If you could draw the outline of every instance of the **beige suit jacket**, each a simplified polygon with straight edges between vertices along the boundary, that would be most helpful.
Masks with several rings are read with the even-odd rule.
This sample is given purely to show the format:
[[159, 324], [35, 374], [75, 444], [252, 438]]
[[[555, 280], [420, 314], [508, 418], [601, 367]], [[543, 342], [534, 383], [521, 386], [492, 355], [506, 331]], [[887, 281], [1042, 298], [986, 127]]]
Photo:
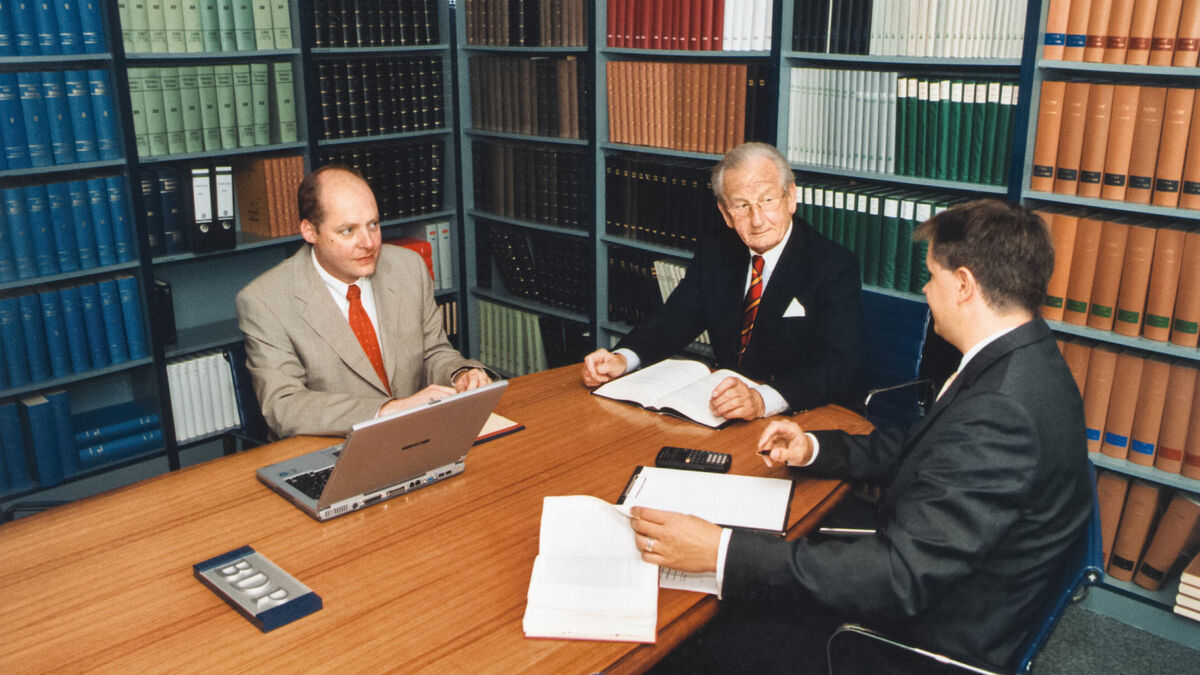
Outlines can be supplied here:
[[[236, 296], [239, 326], [245, 337], [247, 364], [266, 422], [276, 438], [297, 435], [345, 435], [354, 423], [372, 418], [389, 398], [365, 353], [314, 267], [310, 245], [305, 244], [296, 254], [255, 279]], [[432, 282], [423, 260], [414, 251], [384, 244], [372, 279], [384, 364], [394, 398], [405, 397], [433, 383], [448, 385], [452, 373], [463, 366], [483, 367], [479, 362], [465, 359], [445, 338], [440, 311], [433, 299]]]

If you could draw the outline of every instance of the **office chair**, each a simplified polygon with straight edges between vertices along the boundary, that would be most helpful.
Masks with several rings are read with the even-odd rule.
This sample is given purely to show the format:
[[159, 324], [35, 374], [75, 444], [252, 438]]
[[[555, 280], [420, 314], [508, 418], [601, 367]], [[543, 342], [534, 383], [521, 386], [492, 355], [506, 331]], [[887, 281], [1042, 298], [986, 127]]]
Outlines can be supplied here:
[[[1103, 579], [1103, 561], [1101, 549], [1100, 516], [1095, 488], [1095, 468], [1091, 466], [1093, 509], [1084, 534], [1075, 548], [1056, 585], [1056, 595], [1048, 605], [1042, 619], [1022, 650], [1019, 665], [1015, 672], [1019, 675], [1026, 675], [1031, 672], [1033, 661], [1046, 643], [1068, 605], [1084, 596], [1088, 587], [1098, 584]], [[835, 642], [841, 644], [852, 638], [864, 639], [884, 645], [907, 658], [928, 664], [928, 670], [949, 670], [990, 675], [998, 672], [990, 668], [970, 663], [912, 645], [906, 645], [883, 634], [856, 623], [844, 623], [828, 639], [826, 651], [828, 668], [831, 675], [841, 672], [856, 672], [853, 666], [839, 668], [835, 659], [846, 652], [835, 649]]]
[[244, 344], [240, 342], [225, 348], [225, 356], [230, 363], [238, 407], [242, 423], [242, 427], [229, 433], [240, 442], [243, 450], [255, 447], [270, 442], [267, 426], [251, 382], [251, 378], [246, 365], [246, 356]]
[[933, 378], [923, 372], [927, 342], [930, 346], [931, 324], [928, 306], [922, 301], [871, 291], [863, 291], [861, 297], [864, 328], [863, 339], [864, 349], [863, 380], [868, 392], [859, 411], [876, 426], [908, 426], [921, 417], [933, 400], [934, 385]]

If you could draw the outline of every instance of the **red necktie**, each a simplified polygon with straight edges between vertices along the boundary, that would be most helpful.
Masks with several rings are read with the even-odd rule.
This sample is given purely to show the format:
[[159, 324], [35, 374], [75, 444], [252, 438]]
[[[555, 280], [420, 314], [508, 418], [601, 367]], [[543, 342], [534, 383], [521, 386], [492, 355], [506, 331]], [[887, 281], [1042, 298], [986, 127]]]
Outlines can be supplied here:
[[740, 336], [739, 362], [746, 349], [750, 339], [763, 289], [763, 281], [762, 274], [765, 260], [759, 255], [754, 255], [752, 259], [752, 273], [750, 283], [745, 298], [743, 323]]
[[391, 392], [384, 367], [378, 339], [370, 319], [361, 302], [361, 290], [355, 283], [348, 286], [347, 297], [349, 301], [349, 308], [348, 317], [350, 326], [380, 379], [389, 396]]

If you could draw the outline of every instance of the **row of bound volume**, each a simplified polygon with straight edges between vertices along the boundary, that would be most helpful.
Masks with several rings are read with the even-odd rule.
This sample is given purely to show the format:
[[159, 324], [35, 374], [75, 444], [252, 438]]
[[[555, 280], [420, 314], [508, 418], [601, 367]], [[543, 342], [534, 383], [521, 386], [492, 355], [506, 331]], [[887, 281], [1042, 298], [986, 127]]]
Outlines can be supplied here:
[[[484, 288], [501, 287], [511, 295], [565, 310], [590, 315], [591, 286], [588, 282], [592, 256], [587, 239], [578, 237], [538, 231], [480, 219], [480, 235], [477, 239], [477, 260], [481, 266], [478, 284]], [[499, 272], [499, 284], [492, 278], [491, 265]]]
[[101, 54], [108, 51], [104, 28], [104, 9], [99, 0], [48, 0], [41, 2], [29, 2], [5, 3], [6, 7], [0, 9], [0, 56], [53, 56], [79, 54]]
[[293, 48], [293, 40], [290, 5], [287, 0], [165, 0], [158, 2], [136, 0], [131, 2], [121, 2], [118, 6], [123, 47], [127, 53], [206, 53], [283, 49]]
[[1107, 471], [1100, 471], [1096, 485], [1101, 527], [1102, 550], [1107, 575], [1114, 579], [1133, 583], [1156, 592], [1172, 579], [1178, 578], [1200, 549], [1200, 497], [1181, 491], [1172, 491], [1162, 486]]
[[228, 351], [211, 351], [171, 360], [167, 364], [167, 375], [176, 443], [184, 443], [242, 427], [242, 417], [230, 357]]
[[502, 141], [480, 140], [472, 144], [475, 207], [493, 215], [577, 230], [588, 230], [591, 222], [591, 213], [589, 208], [591, 187], [587, 179], [590, 173], [591, 159], [586, 150], [573, 148], [552, 148], [542, 145]]
[[443, 65], [439, 57], [414, 56], [370, 59], [352, 59], [321, 62], [317, 67], [321, 119], [320, 132], [325, 140], [410, 132], [444, 128]]
[[563, 57], [487, 56], [469, 58], [468, 75], [470, 86], [472, 129], [577, 139], [586, 137], [581, 130], [590, 127], [591, 107], [587, 75], [583, 62], [572, 54]]
[[605, 156], [605, 231], [612, 235], [688, 251], [694, 250], [701, 233], [725, 227], [710, 186], [711, 162], [680, 158], [667, 158], [644, 155], [614, 154]]
[[5, 151], [0, 158], [0, 170], [14, 170], [117, 159], [121, 156], [109, 74], [104, 70], [54, 70], [37, 72], [0, 73], [0, 137]]
[[385, 3], [368, 0], [316, 0], [312, 3], [313, 47], [320, 48], [394, 47], [403, 46], [433, 45], [439, 42], [438, 0], [395, 0]]
[[468, 45], [512, 46], [527, 47], [540, 46], [544, 47], [587, 46], [587, 37], [589, 4], [584, 0], [465, 0], [466, 40]]
[[380, 218], [384, 220], [408, 217], [440, 211], [444, 209], [445, 147], [443, 139], [363, 144], [318, 148], [316, 166], [334, 163], [352, 166], [361, 173], [373, 190], [380, 213]]
[[1191, 67], [1196, 65], [1200, 46], [1200, 3], [1192, 0], [1048, 0], [1042, 55], [1042, 59], [1118, 64]]
[[638, 0], [608, 0], [606, 19], [607, 46], [628, 48], [703, 51], [769, 51], [772, 40], [773, 4], [770, 0], [668, 0], [661, 2], [642, 2]]

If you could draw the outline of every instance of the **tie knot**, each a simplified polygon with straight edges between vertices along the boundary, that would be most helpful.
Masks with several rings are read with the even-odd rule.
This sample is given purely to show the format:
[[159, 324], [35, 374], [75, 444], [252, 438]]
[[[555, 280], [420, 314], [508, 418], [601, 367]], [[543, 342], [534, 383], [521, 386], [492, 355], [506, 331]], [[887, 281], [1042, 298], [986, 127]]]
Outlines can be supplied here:
[[346, 296], [348, 300], [352, 301], [352, 302], [359, 299], [361, 294], [361, 290], [356, 284], [352, 284], [348, 286], [348, 287]]
[[764, 258], [760, 255], [752, 255], [752, 265], [753, 269], [756, 274], [761, 274], [763, 270], [764, 264]]

